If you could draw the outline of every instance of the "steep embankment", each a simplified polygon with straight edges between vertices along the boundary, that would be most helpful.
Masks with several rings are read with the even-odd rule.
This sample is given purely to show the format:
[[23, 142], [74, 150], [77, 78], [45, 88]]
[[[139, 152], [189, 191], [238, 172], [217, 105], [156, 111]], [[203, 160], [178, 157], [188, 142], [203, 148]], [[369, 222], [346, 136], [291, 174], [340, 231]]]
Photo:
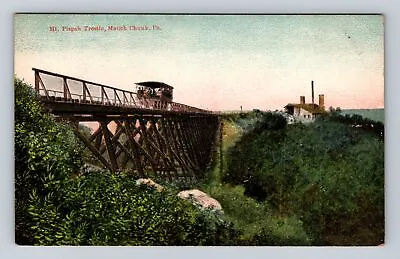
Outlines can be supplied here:
[[215, 161], [214, 166], [209, 173], [209, 176], [206, 180], [207, 186], [215, 186], [221, 184], [222, 178], [221, 180], [222, 175], [221, 174], [227, 166], [225, 159], [223, 159], [226, 154], [228, 149], [232, 147], [235, 143], [235, 142], [239, 140], [245, 129], [238, 124], [233, 119], [226, 116], [222, 121], [220, 130], [219, 135], [220, 133], [219, 139], [218, 146], [216, 154], [214, 158]]
[[[294, 236], [301, 234], [304, 229], [315, 245], [377, 245], [383, 242], [384, 234], [384, 155], [383, 124], [371, 121], [358, 116], [342, 116], [334, 113], [307, 125], [300, 124], [286, 125], [275, 114], [265, 114], [263, 122], [258, 124], [253, 130], [242, 135], [241, 139], [228, 151], [227, 162], [227, 169], [224, 173], [222, 182], [245, 187], [245, 194], [259, 201], [260, 206], [268, 207], [270, 215], [285, 221], [299, 222], [296, 226], [299, 231]], [[268, 223], [270, 227], [274, 223], [271, 219]], [[300, 236], [297, 241], [305, 241]]]
[[[222, 178], [229, 174], [228, 168], [229, 166], [230, 150], [241, 141], [242, 137], [256, 130], [262, 123], [264, 117], [263, 113], [257, 112], [249, 112], [251, 113], [233, 114], [226, 114], [223, 116], [222, 147], [219, 156], [220, 161], [211, 173], [210, 181], [199, 187], [202, 189], [220, 202], [225, 213], [225, 217], [234, 223], [235, 227], [239, 230], [240, 236], [237, 245], [311, 245], [311, 238], [307, 234], [301, 225], [301, 221], [294, 217], [288, 217], [273, 214], [269, 204], [266, 202], [260, 202], [253, 198], [246, 195], [244, 186], [240, 184], [233, 184], [223, 180]], [[285, 123], [284, 119], [279, 122]], [[280, 116], [276, 118], [283, 119]]]

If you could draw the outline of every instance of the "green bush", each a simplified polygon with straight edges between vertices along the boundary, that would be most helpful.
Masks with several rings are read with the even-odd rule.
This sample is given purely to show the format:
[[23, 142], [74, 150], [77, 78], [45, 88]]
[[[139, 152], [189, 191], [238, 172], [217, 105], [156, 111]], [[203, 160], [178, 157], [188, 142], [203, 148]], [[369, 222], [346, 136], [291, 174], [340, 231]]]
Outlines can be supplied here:
[[375, 245], [383, 242], [384, 230], [384, 157], [383, 124], [370, 121], [359, 116], [343, 116], [336, 113], [319, 118], [312, 124], [300, 124], [282, 125], [271, 118], [270, 126], [266, 123], [245, 134], [227, 154], [228, 167], [223, 177], [224, 182], [234, 184], [245, 185], [245, 194], [255, 198], [260, 202], [267, 202], [272, 210], [272, 214], [293, 216], [304, 223], [303, 227], [312, 238], [317, 245]]
[[246, 193], [260, 200], [264, 200], [267, 194], [263, 188], [260, 177], [256, 177], [256, 172], [260, 171], [263, 164], [269, 157], [274, 150], [277, 149], [285, 137], [286, 121], [284, 117], [278, 114], [270, 113], [264, 113], [262, 120], [256, 123], [253, 130], [246, 132], [238, 142], [228, 151], [227, 158], [228, 168], [223, 177], [223, 181], [236, 184], [244, 184], [246, 187]]
[[240, 237], [236, 244], [241, 245], [251, 246], [255, 245], [260, 246], [285, 245], [311, 245], [311, 239], [304, 229], [301, 221], [293, 216], [289, 218], [285, 216], [277, 217], [272, 214], [273, 212], [267, 202], [258, 202], [244, 194], [244, 188], [238, 185], [232, 187], [228, 185], [224, 185], [210, 188], [206, 191], [220, 202], [228, 219], [233, 222], [240, 232]]
[[15, 78], [14, 83], [15, 105], [15, 198], [15, 235], [16, 243], [21, 244], [32, 244], [33, 240], [30, 227], [34, 225], [26, 210], [31, 202], [30, 196], [34, 193], [43, 198], [53, 195], [53, 193], [61, 188], [63, 182], [70, 177], [71, 173], [77, 170], [81, 164], [79, 153], [78, 145], [75, 141], [73, 132], [65, 125], [57, 124], [51, 116], [45, 113], [32, 88], [19, 79]]
[[56, 123], [52, 117], [45, 112], [31, 87], [20, 80], [15, 79], [15, 225], [16, 243], [28, 245], [230, 245], [235, 244], [239, 233], [229, 221], [206, 210], [200, 210], [189, 202], [182, 200], [174, 193], [164, 192], [160, 193], [145, 186], [137, 186], [131, 175], [122, 173], [118, 174], [107, 172], [92, 172], [74, 178], [82, 164], [79, 144], [69, 126]]
[[253, 236], [249, 239], [249, 244], [259, 246], [302, 246], [311, 245], [312, 241], [311, 239], [304, 229], [302, 221], [299, 220], [294, 217], [273, 217], [269, 219], [268, 224], [262, 227], [260, 231]]
[[136, 186], [136, 182], [129, 174], [114, 174], [106, 172], [97, 173], [93, 172], [72, 181], [61, 190], [57, 197], [53, 197], [53, 201], [40, 199], [33, 197], [35, 202], [30, 206], [29, 211], [36, 223], [34, 230], [35, 243], [42, 245], [167, 245], [218, 245], [229, 244], [234, 238], [235, 233], [229, 227], [229, 223], [207, 211], [201, 211], [191, 204], [172, 194], [158, 192], [145, 186], [144, 187]]

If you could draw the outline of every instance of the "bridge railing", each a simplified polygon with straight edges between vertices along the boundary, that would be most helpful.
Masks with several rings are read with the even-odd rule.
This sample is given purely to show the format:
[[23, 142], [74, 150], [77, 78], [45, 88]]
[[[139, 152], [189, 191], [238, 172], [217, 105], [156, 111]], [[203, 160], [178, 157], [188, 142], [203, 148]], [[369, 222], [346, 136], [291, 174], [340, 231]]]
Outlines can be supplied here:
[[33, 68], [35, 76], [35, 90], [42, 98], [56, 102], [64, 102], [99, 105], [110, 106], [117, 106], [144, 109], [169, 111], [182, 112], [207, 113], [212, 113], [212, 112], [194, 107], [178, 103], [161, 101], [153, 98], [138, 97], [137, 93], [116, 88], [109, 86], [88, 81], [39, 69]]

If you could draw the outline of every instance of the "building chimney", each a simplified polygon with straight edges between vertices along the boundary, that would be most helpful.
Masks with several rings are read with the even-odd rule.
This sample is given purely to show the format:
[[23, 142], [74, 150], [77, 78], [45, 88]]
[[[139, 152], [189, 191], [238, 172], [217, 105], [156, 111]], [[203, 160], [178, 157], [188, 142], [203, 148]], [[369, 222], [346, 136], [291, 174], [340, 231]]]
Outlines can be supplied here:
[[311, 87], [312, 99], [312, 103], [314, 106], [314, 81], [311, 81]]
[[324, 94], [320, 94], [319, 97], [319, 107], [324, 110], [325, 110], [324, 101]]
[[300, 104], [305, 104], [305, 96], [300, 96]]

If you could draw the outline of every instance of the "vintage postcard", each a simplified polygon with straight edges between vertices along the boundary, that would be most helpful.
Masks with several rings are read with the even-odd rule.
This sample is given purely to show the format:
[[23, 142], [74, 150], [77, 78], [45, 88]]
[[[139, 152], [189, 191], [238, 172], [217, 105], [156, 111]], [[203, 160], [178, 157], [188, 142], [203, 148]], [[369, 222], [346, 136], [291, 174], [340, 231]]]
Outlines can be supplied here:
[[385, 243], [384, 175], [384, 16], [379, 14], [291, 15], [233, 14], [67, 14], [16, 13], [14, 18], [15, 170], [15, 242], [20, 245], [72, 246], [381, 246]]

